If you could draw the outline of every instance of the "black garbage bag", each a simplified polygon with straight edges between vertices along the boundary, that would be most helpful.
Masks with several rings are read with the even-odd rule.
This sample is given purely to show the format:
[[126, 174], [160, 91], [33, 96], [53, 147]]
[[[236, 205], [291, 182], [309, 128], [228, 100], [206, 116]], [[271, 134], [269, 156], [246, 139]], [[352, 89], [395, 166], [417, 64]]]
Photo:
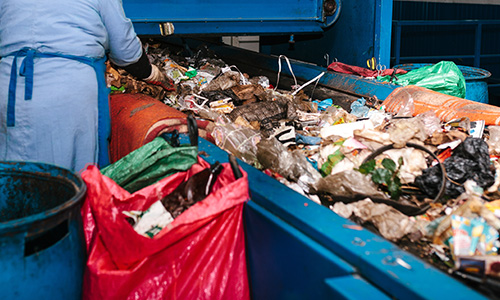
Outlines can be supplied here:
[[[495, 180], [495, 170], [491, 167], [487, 143], [481, 139], [469, 137], [454, 150], [452, 156], [445, 160], [443, 164], [446, 170], [447, 176], [445, 195], [454, 198], [466, 191], [462, 184], [470, 179], [475, 181], [482, 189], [487, 188], [493, 184]], [[422, 175], [417, 176], [414, 183], [426, 194], [432, 198], [437, 195], [441, 186], [441, 174], [438, 164], [423, 171]]]

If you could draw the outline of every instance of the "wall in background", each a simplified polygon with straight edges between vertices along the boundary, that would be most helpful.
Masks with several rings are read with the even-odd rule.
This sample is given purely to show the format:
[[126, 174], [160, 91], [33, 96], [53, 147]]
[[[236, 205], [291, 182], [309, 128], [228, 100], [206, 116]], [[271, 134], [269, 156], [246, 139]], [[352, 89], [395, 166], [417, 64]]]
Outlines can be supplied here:
[[[446, 26], [411, 26], [402, 28], [401, 37], [401, 63], [407, 63], [411, 62], [420, 63], [426, 62], [433, 63], [443, 60], [450, 60], [460, 65], [474, 66], [474, 58], [446, 58], [451, 56], [469, 55], [474, 54], [475, 36], [475, 27], [460, 25], [448, 25]], [[393, 8], [393, 21], [406, 20], [500, 20], [500, 5], [464, 4], [457, 4], [415, 1], [394, 1]], [[490, 104], [500, 105], [500, 57], [481, 58], [479, 67], [493, 73], [488, 84], [497, 86], [489, 88]], [[500, 25], [483, 25], [481, 41], [481, 54], [500, 54]], [[394, 52], [395, 30], [392, 30], [392, 41], [391, 62], [394, 62]], [[443, 56], [438, 59], [414, 59], [419, 56]], [[414, 57], [408, 60], [403, 57]]]

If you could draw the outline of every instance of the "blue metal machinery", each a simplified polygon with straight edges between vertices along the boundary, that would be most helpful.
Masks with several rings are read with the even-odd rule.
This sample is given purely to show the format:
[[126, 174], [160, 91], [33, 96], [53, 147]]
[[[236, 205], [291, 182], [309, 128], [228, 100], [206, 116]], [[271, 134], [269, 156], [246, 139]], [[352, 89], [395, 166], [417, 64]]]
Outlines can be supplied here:
[[153, 0], [148, 1], [136, 0], [124, 0], [123, 5], [127, 16], [134, 21], [136, 32], [143, 35], [161, 35], [160, 27], [165, 23], [174, 23], [176, 34], [198, 34], [225, 35], [252, 34], [319, 33], [325, 28], [333, 24], [338, 17], [340, 12], [341, 0], [299, 0], [277, 1], [260, 0], [244, 1], [211, 1], [193, 0], [175, 1]]
[[[382, 238], [337, 215], [324, 206], [318, 205], [256, 169], [239, 161], [240, 165], [249, 175], [251, 198], [244, 210], [248, 265], [252, 299], [439, 299], [452, 297], [456, 299], [483, 299], [477, 292]], [[324, 50], [326, 45], [330, 57], [352, 65], [365, 66], [367, 58], [374, 57], [383, 64], [389, 65], [392, 5], [392, 0], [345, 0], [219, 1], [186, 0], [182, 2], [123, 0], [126, 15], [134, 21], [136, 32], [140, 35], [160, 36], [166, 23], [172, 22], [176, 35], [252, 35], [285, 37], [285, 44], [264, 46], [261, 54], [222, 45], [209, 45], [225, 60], [269, 70], [277, 70], [277, 52], [299, 60], [292, 60], [293, 70], [297, 77], [308, 80], [325, 71]], [[320, 83], [333, 89], [359, 96], [376, 97], [381, 100], [386, 98], [397, 86], [344, 74], [326, 72]], [[200, 138], [199, 149], [209, 154], [205, 158], [209, 163], [227, 161], [227, 152]], [[295, 49], [294, 55], [289, 55], [288, 42], [290, 33], [294, 35]]]
[[283, 54], [289, 57], [317, 64], [326, 67], [325, 54], [329, 56], [329, 64], [334, 59], [347, 64], [366, 67], [366, 60], [374, 56], [381, 65], [390, 66], [392, 19], [393, 0], [343, 0], [340, 15], [334, 25], [326, 28], [321, 36], [313, 35], [296, 35], [294, 47], [290, 49], [286, 43], [276, 43], [272, 41], [277, 37], [262, 38], [261, 52], [269, 54]]

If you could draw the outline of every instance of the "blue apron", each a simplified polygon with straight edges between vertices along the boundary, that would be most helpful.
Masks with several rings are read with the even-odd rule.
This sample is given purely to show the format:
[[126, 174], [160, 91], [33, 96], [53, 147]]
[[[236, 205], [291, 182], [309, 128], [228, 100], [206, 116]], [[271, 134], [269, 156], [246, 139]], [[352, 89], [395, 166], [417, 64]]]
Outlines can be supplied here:
[[14, 56], [10, 78], [7, 111], [7, 127], [15, 127], [15, 107], [17, 79], [17, 57], [25, 57], [22, 62], [19, 75], [25, 77], [25, 100], [32, 100], [33, 84], [34, 60], [35, 57], [45, 58], [56, 57], [74, 60], [90, 66], [95, 70], [98, 83], [98, 164], [101, 169], [109, 164], [109, 156], [108, 147], [110, 132], [109, 91], [106, 85], [105, 76], [105, 64], [106, 58], [93, 58], [60, 54], [56, 53], [43, 53], [30, 48], [24, 48], [20, 50], [12, 53], [5, 56]]

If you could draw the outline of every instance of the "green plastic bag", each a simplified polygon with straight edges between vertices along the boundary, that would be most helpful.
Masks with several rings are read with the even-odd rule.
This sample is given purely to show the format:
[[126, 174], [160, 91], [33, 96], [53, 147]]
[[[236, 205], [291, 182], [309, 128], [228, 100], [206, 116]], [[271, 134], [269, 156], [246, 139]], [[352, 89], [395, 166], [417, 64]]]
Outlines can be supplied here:
[[176, 172], [185, 171], [197, 162], [198, 146], [189, 146], [181, 145], [178, 147], [172, 147], [163, 137], [157, 137], [152, 141], [133, 151], [124, 157], [112, 164], [100, 170], [102, 174], [112, 179], [119, 185], [129, 192], [132, 193], [152, 184]]
[[[393, 80], [392, 83], [403, 86], [414, 85], [424, 87], [434, 91], [453, 96], [465, 98], [466, 88], [465, 78], [456, 64], [449, 61], [441, 61], [441, 62], [431, 65], [419, 68], [402, 75], [397, 75], [397, 80]], [[391, 77], [392, 76], [386, 76], [377, 78], [380, 80], [389, 82]]]

